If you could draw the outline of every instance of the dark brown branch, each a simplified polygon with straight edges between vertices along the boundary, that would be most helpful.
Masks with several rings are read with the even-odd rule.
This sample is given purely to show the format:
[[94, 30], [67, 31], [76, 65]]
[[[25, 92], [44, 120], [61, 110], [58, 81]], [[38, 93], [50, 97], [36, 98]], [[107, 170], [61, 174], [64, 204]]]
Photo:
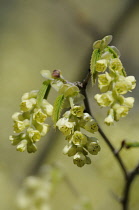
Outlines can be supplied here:
[[129, 196], [130, 191], [131, 187], [131, 185], [136, 176], [139, 175], [139, 164], [137, 164], [137, 166], [130, 172], [128, 174], [124, 189], [123, 195], [123, 199], [122, 197], [121, 202], [123, 206], [123, 210], [128, 210]]
[[[128, 172], [124, 163], [119, 154], [119, 153], [124, 146], [125, 142], [124, 140], [122, 141], [121, 146], [119, 150], [116, 150], [113, 145], [110, 141], [108, 137], [105, 134], [101, 128], [99, 124], [98, 125], [98, 130], [100, 134], [101, 135], [108, 146], [116, 159], [120, 166], [123, 172], [123, 174], [125, 178], [125, 184], [124, 188], [123, 197], [122, 199], [118, 199], [118, 201], [122, 203], [123, 210], [128, 210], [129, 196], [130, 191], [131, 187], [131, 185], [136, 176], [139, 175], [139, 164], [130, 172]], [[94, 119], [95, 119], [92, 113], [90, 108], [87, 94], [86, 89], [87, 84], [85, 82], [85, 87], [83, 84], [79, 86], [80, 88], [83, 87], [81, 90], [83, 94], [85, 97], [84, 101], [87, 112], [91, 114]], [[88, 78], [88, 75], [85, 77]], [[88, 79], [87, 81], [89, 81]]]

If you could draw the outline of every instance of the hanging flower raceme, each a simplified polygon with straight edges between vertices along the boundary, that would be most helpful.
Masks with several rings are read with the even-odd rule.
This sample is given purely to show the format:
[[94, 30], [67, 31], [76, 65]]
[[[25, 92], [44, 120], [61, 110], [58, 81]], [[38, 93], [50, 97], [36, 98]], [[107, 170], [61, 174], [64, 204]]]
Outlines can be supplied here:
[[[69, 157], [73, 156], [73, 163], [80, 167], [84, 166], [86, 164], [91, 164], [91, 160], [87, 153], [89, 153], [93, 155], [97, 155], [97, 154], [100, 150], [100, 148], [98, 140], [94, 137], [90, 137], [86, 134], [94, 134], [98, 129], [97, 123], [94, 120], [89, 114], [84, 112], [83, 97], [80, 93], [78, 88], [79, 87], [68, 84], [69, 85], [65, 85], [59, 90], [61, 94], [63, 94], [65, 98], [65, 100], [69, 101], [69, 103], [70, 109], [63, 114], [62, 118], [58, 119], [56, 123], [56, 127], [62, 132], [68, 142], [68, 144], [64, 147], [63, 152], [64, 154], [69, 156]], [[56, 107], [58, 107], [58, 105], [56, 102]], [[55, 107], [54, 105], [54, 109], [55, 111]]]
[[112, 39], [112, 36], [107, 36], [100, 40], [96, 41], [93, 46], [94, 50], [92, 55], [90, 68], [91, 70], [92, 80], [94, 83], [97, 77], [98, 81], [98, 86], [101, 92], [101, 94], [96, 94], [94, 98], [97, 102], [99, 106], [104, 107], [109, 107], [108, 113], [107, 116], [104, 121], [107, 125], [111, 125], [115, 122], [113, 121], [119, 121], [120, 117], [125, 117], [133, 106], [134, 102], [134, 98], [132, 97], [127, 97], [127, 98], [123, 96], [125, 94], [132, 91], [135, 87], [136, 85], [136, 81], [134, 76], [127, 76], [122, 63], [120, 59], [120, 55], [119, 52], [116, 47], [112, 46], [108, 46]]
[[57, 163], [54, 166], [46, 165], [43, 166], [37, 175], [38, 176], [30, 176], [25, 179], [22, 185], [22, 186], [18, 192], [16, 199], [16, 204], [18, 209], [21, 210], [50, 210], [52, 209], [51, 202], [58, 184], [60, 184], [60, 183], [64, 177], [64, 174], [62, 170]]
[[40, 106], [39, 107], [37, 101], [38, 91], [30, 91], [32, 92], [25, 93], [22, 97], [20, 105], [20, 112], [17, 112], [13, 114], [12, 118], [14, 122], [13, 129], [15, 134], [10, 136], [9, 138], [10, 140], [13, 145], [17, 145], [17, 150], [22, 152], [26, 150], [26, 148], [29, 153], [35, 152], [37, 149], [36, 144], [40, 139], [43, 136], [48, 132], [50, 127], [49, 125], [45, 123], [46, 119], [52, 115], [53, 107], [47, 100], [43, 99]]

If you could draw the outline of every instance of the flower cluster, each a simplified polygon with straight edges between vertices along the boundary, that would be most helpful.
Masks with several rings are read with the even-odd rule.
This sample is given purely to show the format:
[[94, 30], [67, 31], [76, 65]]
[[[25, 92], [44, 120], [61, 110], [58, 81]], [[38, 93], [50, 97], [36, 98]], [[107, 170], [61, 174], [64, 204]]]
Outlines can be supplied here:
[[110, 107], [109, 111], [108, 109], [108, 114], [104, 121], [107, 125], [110, 125], [114, 123], [114, 121], [119, 121], [120, 117], [125, 117], [128, 113], [128, 112], [133, 106], [134, 102], [134, 98], [132, 97], [124, 97], [123, 95], [130, 91], [130, 92], [134, 89], [136, 85], [136, 81], [134, 77], [135, 76], [127, 76], [122, 63], [119, 57], [120, 57], [118, 50], [115, 47], [111, 46], [107, 46], [111, 40], [112, 36], [108, 36], [94, 43], [94, 49], [98, 48], [99, 58], [100, 59], [96, 60], [95, 66], [95, 70], [98, 75], [98, 86], [101, 92], [101, 94], [96, 94], [94, 98], [101, 107]]
[[39, 176], [30, 176], [26, 178], [21, 189], [18, 191], [17, 198], [17, 202], [16, 202], [18, 209], [23, 210], [52, 210], [51, 203], [50, 203], [56, 187], [57, 187], [57, 185], [61, 180], [63, 178], [63, 174], [61, 170], [57, 167], [47, 166], [43, 166], [40, 171]]
[[[88, 152], [93, 155], [97, 155], [97, 154], [100, 150], [100, 148], [98, 140], [94, 137], [89, 137], [88, 134], [94, 134], [98, 129], [97, 123], [94, 120], [88, 113], [84, 112], [84, 105], [74, 104], [75, 102], [73, 101], [79, 101], [81, 97], [81, 94], [77, 91], [76, 91], [77, 95], [71, 97], [73, 88], [71, 85], [71, 92], [70, 90], [68, 94], [66, 94], [70, 102], [71, 107], [69, 111], [67, 111], [63, 114], [62, 118], [59, 119], [56, 124], [57, 128], [64, 134], [65, 138], [68, 142], [68, 144], [64, 147], [63, 152], [65, 154], [69, 156], [69, 157], [73, 156], [73, 163], [80, 167], [84, 166], [85, 164], [89, 164], [91, 163], [91, 159], [87, 156]], [[63, 90], [67, 93], [66, 89], [67, 87]], [[76, 89], [77, 90], [77, 86]]]
[[13, 114], [12, 118], [14, 122], [13, 129], [15, 134], [10, 136], [9, 138], [12, 144], [13, 145], [17, 145], [17, 150], [21, 152], [25, 151], [27, 149], [28, 152], [31, 153], [35, 152], [37, 149], [36, 144], [40, 139], [43, 136], [49, 131], [49, 125], [45, 123], [46, 118], [51, 116], [52, 115], [53, 107], [47, 100], [43, 99], [41, 104], [42, 105], [38, 106], [37, 99], [38, 91], [30, 91], [32, 92], [25, 93], [22, 97], [20, 105], [20, 112], [17, 112]]

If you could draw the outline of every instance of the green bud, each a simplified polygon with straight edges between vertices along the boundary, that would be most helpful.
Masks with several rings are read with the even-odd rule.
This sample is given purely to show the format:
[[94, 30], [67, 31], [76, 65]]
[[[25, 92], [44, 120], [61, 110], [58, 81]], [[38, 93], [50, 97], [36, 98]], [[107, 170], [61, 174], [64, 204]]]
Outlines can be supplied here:
[[109, 66], [110, 70], [115, 71], [121, 72], [123, 68], [123, 66], [120, 59], [119, 58], [115, 58], [111, 60]]
[[28, 100], [23, 100], [20, 105], [20, 107], [21, 111], [26, 112], [31, 110], [36, 103], [36, 99], [32, 98]]
[[22, 142], [18, 144], [17, 149], [16, 147], [17, 151], [24, 152], [26, 150], [27, 144], [27, 140], [22, 140]]
[[73, 130], [75, 123], [73, 122], [69, 122], [67, 118], [62, 118], [58, 120], [56, 124], [56, 125], [61, 132], [66, 136], [70, 135], [73, 131]]
[[12, 115], [12, 119], [15, 121], [23, 121], [24, 119], [24, 117], [22, 113], [20, 112], [16, 112]]
[[98, 145], [98, 140], [97, 139], [93, 137], [94, 138], [90, 138], [86, 146], [87, 149], [89, 153], [93, 155], [97, 155], [100, 150], [101, 149], [99, 143]]
[[71, 112], [70, 111], [66, 111], [63, 115], [64, 118], [69, 118], [71, 116]]
[[92, 119], [86, 123], [83, 128], [89, 132], [92, 133], [94, 133], [98, 131], [98, 126], [94, 119]]
[[108, 116], [105, 118], [104, 123], [109, 126], [109, 125], [113, 125], [114, 121], [114, 110], [112, 109], [111, 108], [108, 112]]
[[74, 155], [73, 159], [73, 163], [77, 165], [79, 167], [83, 167], [86, 163], [86, 157], [82, 154], [84, 153], [78, 152]]
[[110, 86], [110, 84], [112, 80], [111, 76], [106, 72], [107, 73], [98, 75], [98, 86], [101, 91], [101, 92], [105, 92], [108, 91], [108, 90]]
[[97, 61], [96, 60], [96, 64], [95, 68], [97, 72], [104, 72], [107, 68], [107, 60], [106, 59], [102, 59]]
[[44, 77], [45, 79], [52, 80], [53, 79], [50, 71], [48, 70], [41, 70], [41, 72], [40, 72], [43, 78]]
[[74, 96], [79, 93], [79, 88], [77, 86], [69, 84], [65, 84], [60, 88], [59, 92], [60, 94], [64, 94], [65, 97], [70, 97]]
[[32, 98], [36, 98], [38, 93], [38, 90], [34, 90], [23, 94], [22, 99], [21, 97], [21, 101], [28, 100]]
[[77, 117], [82, 117], [83, 115], [84, 107], [82, 106], [73, 106], [70, 111], [71, 111], [71, 114]]
[[77, 147], [76, 146], [72, 144], [69, 144], [65, 146], [63, 150], [63, 154], [68, 155], [70, 157], [76, 154], [77, 150]]
[[91, 115], [87, 113], [83, 113], [82, 119], [86, 122], [90, 121], [92, 118], [92, 116]]
[[87, 141], [87, 137], [79, 131], [75, 131], [72, 137], [72, 142], [76, 145], [86, 145]]
[[33, 122], [34, 127], [35, 125], [36, 130], [38, 130], [39, 131], [41, 136], [45, 136], [49, 131], [50, 129], [50, 125], [43, 123], [39, 123]]
[[109, 52], [107, 51], [105, 52], [101, 55], [101, 59], [105, 59], [108, 60], [112, 58], [112, 54]]
[[10, 140], [12, 145], [16, 145], [22, 141], [22, 140], [26, 138], [26, 134], [22, 133], [18, 135], [11, 135], [9, 136], [9, 140]]
[[21, 121], [16, 120], [18, 121], [14, 121], [14, 126], [13, 124], [14, 131], [15, 133], [19, 133], [23, 131], [26, 127], [27, 126], [29, 125], [29, 120], [25, 119], [27, 120]]
[[59, 91], [62, 87], [64, 83], [62, 81], [55, 79], [57, 80], [54, 80], [51, 82], [51, 86], [57, 91]]
[[129, 91], [130, 91], [136, 87], [136, 81], [134, 76], [129, 76], [125, 78], [126, 83], [127, 81]]
[[133, 107], [135, 99], [132, 97], [126, 97], [128, 98], [124, 98], [124, 103], [122, 104], [126, 106], [130, 109]]
[[46, 120], [47, 116], [47, 115], [43, 113], [41, 109], [35, 109], [34, 112], [33, 116], [33, 120], [34, 120], [39, 123], [42, 123]]
[[29, 153], [33, 153], [37, 151], [37, 148], [35, 144], [33, 143], [28, 143], [27, 146], [27, 152]]
[[120, 121], [118, 120], [122, 117], [124, 117], [128, 114], [129, 108], [125, 106], [120, 106], [119, 104], [115, 104], [113, 107], [113, 109], [115, 113], [115, 120], [118, 121]]
[[31, 129], [33, 128], [28, 128], [27, 131], [29, 137], [32, 142], [35, 142], [40, 140], [41, 136], [40, 132], [37, 130]]
[[43, 99], [42, 102], [41, 107], [46, 115], [50, 117], [51, 116], [52, 116], [53, 111], [53, 107], [50, 103], [49, 104], [47, 100]]
[[126, 94], [128, 91], [128, 87], [126, 82], [124, 81], [119, 81], [121, 82], [116, 82], [114, 88], [115, 91], [119, 94]]
[[95, 97], [94, 97], [98, 104], [102, 107], [110, 106], [114, 101], [114, 99], [112, 95], [112, 92], [110, 91], [107, 92], [102, 94], [96, 94]]

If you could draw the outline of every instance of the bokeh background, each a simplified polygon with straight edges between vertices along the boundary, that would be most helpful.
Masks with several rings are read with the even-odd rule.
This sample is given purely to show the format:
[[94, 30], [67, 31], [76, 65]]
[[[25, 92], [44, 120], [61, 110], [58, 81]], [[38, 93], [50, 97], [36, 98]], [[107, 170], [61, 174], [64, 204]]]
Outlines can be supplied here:
[[[60, 162], [73, 185], [81, 195], [88, 197], [90, 199], [95, 210], [102, 210], [106, 209], [117, 210], [121, 209], [120, 205], [112, 195], [114, 194], [121, 195], [123, 190], [124, 180], [119, 166], [102, 138], [98, 135], [102, 150], [96, 157], [92, 157], [92, 165], [81, 168], [77, 168], [72, 162], [72, 158], [62, 155], [62, 149], [65, 144], [64, 137], [53, 131], [38, 143], [38, 151], [34, 154], [30, 154], [17, 152], [15, 147], [11, 146], [8, 137], [12, 132], [12, 121], [11, 116], [14, 112], [19, 111], [19, 105], [22, 94], [30, 90], [39, 89], [43, 80], [40, 74], [40, 70], [45, 69], [53, 70], [58, 69], [62, 70], [63, 74], [68, 80], [73, 81], [82, 80], [89, 67], [89, 62], [92, 50], [92, 43], [106, 35], [113, 34], [113, 45], [117, 46], [121, 53], [121, 58], [128, 75], [134, 75], [138, 82], [139, 56], [139, 45], [138, 41], [139, 33], [139, 1], [135, 0], [88, 0], [84, 1], [78, 0], [0, 0], [0, 85], [1, 89], [0, 93], [1, 97], [0, 110], [1, 121], [0, 167], [0, 210], [16, 210], [15, 200], [19, 189], [21, 189], [23, 180], [29, 175], [37, 174], [40, 167], [43, 163], [51, 164], [56, 161]], [[135, 96], [136, 100], [134, 108], [130, 111], [129, 115], [114, 126], [109, 128], [103, 124], [103, 118], [106, 114], [106, 110], [98, 107], [93, 99], [93, 95], [96, 90], [92, 90], [90, 83], [88, 86], [88, 93], [93, 113], [100, 123], [107, 135], [118, 149], [121, 140], [126, 139], [139, 141], [139, 113], [138, 109], [139, 103], [139, 99], [138, 95], [139, 85], [136, 88], [130, 95]], [[58, 188], [52, 201], [53, 210], [71, 210], [77, 199], [63, 181]], [[133, 149], [131, 150], [123, 150], [121, 154], [127, 167], [131, 169], [136, 165], [139, 159], [139, 149]], [[139, 210], [139, 176], [132, 185], [130, 201], [130, 209], [135, 210]], [[49, 99], [52, 103], [54, 99], [52, 96]]]

